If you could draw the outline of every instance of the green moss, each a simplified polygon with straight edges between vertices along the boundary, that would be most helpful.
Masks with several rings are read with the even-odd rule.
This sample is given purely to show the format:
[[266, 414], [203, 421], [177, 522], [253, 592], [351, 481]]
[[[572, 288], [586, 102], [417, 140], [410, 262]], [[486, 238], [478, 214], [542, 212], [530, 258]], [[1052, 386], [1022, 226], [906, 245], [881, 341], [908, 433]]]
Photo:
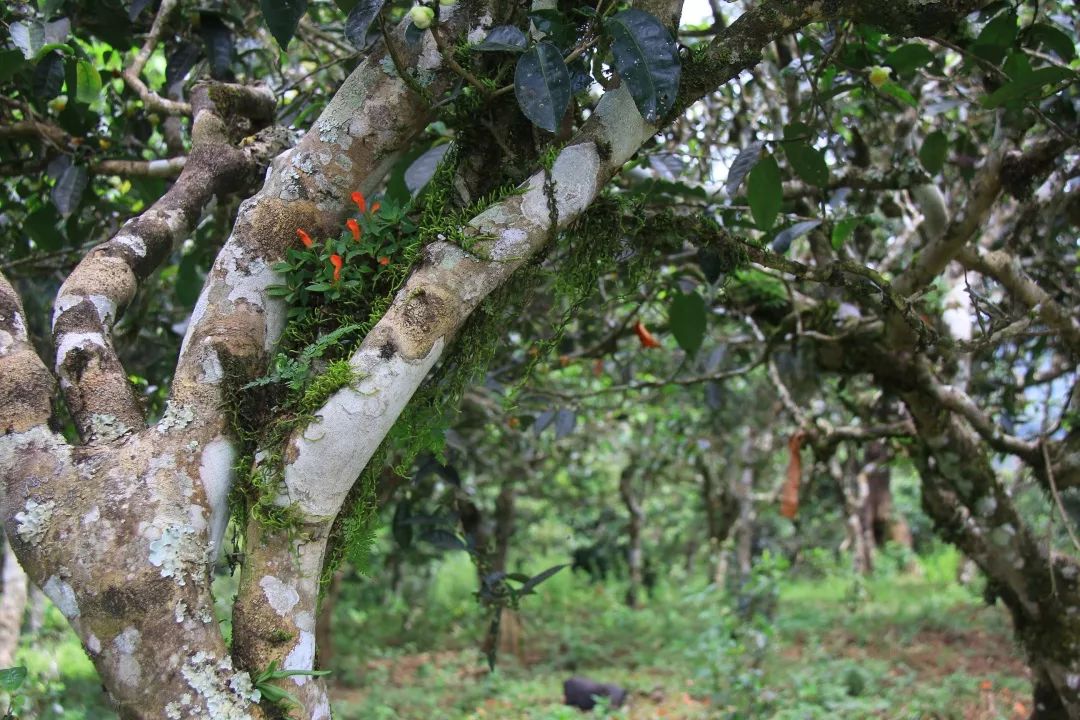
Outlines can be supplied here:
[[323, 406], [330, 396], [338, 390], [351, 384], [355, 378], [352, 368], [347, 359], [338, 359], [330, 363], [325, 372], [317, 377], [308, 385], [300, 402], [301, 409], [309, 413], [313, 412]]

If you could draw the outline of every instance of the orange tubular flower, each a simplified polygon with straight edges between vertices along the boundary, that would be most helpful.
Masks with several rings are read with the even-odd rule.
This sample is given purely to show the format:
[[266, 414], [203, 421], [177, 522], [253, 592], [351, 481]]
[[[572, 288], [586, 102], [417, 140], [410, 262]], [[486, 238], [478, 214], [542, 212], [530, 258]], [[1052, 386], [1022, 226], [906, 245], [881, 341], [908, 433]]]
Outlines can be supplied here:
[[379, 265], [384, 266], [389, 265], [390, 261], [389, 257], [385, 256], [379, 256], [378, 261]]
[[311, 248], [313, 245], [313, 241], [309, 235], [303, 230], [298, 228], [296, 232], [298, 236], [303, 243], [306, 248]]
[[642, 346], [646, 348], [654, 348], [661, 347], [661, 343], [651, 334], [641, 321], [638, 321], [633, 328], [639, 339]]
[[337, 254], [332, 254], [329, 259], [331, 264], [334, 268], [333, 275], [333, 282], [336, 283], [340, 281], [340, 275], [343, 263], [342, 257]]
[[361, 234], [361, 230], [356, 219], [349, 218], [346, 223], [347, 227], [353, 235], [354, 241], [359, 241]]
[[379, 202], [374, 202], [371, 207], [371, 213], [373, 214], [377, 213], [381, 206]]
[[366, 211], [366, 201], [362, 193], [358, 191], [351, 192], [351, 197], [352, 201], [356, 204], [360, 212], [363, 213]]

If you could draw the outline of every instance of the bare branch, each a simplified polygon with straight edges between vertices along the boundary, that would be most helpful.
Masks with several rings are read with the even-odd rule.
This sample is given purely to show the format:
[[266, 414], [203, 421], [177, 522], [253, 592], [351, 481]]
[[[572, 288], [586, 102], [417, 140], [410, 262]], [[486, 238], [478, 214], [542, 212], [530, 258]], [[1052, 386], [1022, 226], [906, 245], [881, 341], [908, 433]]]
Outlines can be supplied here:
[[148, 110], [174, 115], [190, 115], [193, 107], [190, 103], [166, 99], [151, 91], [141, 78], [141, 73], [155, 48], [169, 16], [179, 4], [179, 0], [162, 0], [150, 30], [131, 65], [123, 71], [123, 77], [127, 85], [139, 95]]

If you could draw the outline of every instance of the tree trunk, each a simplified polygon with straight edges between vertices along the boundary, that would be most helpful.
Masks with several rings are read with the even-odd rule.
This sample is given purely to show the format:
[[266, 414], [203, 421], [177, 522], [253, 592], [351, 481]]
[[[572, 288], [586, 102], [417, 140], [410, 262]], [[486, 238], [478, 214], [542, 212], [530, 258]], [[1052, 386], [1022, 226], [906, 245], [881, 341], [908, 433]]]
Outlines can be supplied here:
[[627, 524], [627, 539], [628, 543], [627, 558], [629, 573], [629, 583], [626, 595], [626, 604], [633, 609], [639, 607], [641, 589], [643, 580], [643, 555], [641, 535], [644, 519], [644, 512], [641, 506], [640, 499], [636, 496], [633, 485], [634, 471], [628, 466], [621, 474], [619, 486], [622, 499], [629, 516]]
[[718, 587], [723, 587], [727, 564], [722, 547], [738, 521], [740, 513], [740, 503], [735, 487], [735, 481], [738, 476], [738, 463], [728, 463], [719, 478], [714, 468], [704, 461], [698, 465], [702, 480], [701, 489], [702, 502], [706, 521], [710, 560], [708, 571], [710, 580]]
[[4, 548], [3, 552], [2, 591], [0, 595], [0, 669], [11, 667], [14, 663], [15, 652], [18, 646], [23, 618], [28, 596], [28, 580], [9, 543], [2, 536]]

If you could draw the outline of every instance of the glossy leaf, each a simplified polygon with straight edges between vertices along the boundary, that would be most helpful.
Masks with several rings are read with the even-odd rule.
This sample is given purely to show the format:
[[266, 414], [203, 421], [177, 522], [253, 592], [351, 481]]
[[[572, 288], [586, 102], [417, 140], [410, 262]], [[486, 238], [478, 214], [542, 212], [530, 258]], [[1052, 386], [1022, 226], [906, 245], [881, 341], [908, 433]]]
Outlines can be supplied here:
[[345, 36], [354, 47], [363, 50], [373, 41], [368, 35], [371, 27], [385, 4], [385, 0], [360, 0], [351, 10], [347, 17], [345, 25]]
[[51, 192], [51, 198], [54, 204], [64, 218], [71, 215], [78, 206], [89, 180], [86, 168], [78, 165], [72, 165], [64, 170]]
[[451, 147], [449, 142], [430, 148], [417, 158], [406, 170], [403, 177], [405, 185], [410, 194], [415, 194], [426, 185], [434, 175], [439, 164]]
[[565, 113], [571, 99], [571, 78], [558, 47], [543, 41], [522, 54], [518, 60], [515, 73], [515, 93], [519, 106], [524, 114], [532, 123], [549, 132], [555, 132]]
[[572, 432], [577, 422], [577, 415], [572, 409], [562, 408], [556, 412], [554, 424], [555, 426], [556, 439], [560, 439]]
[[498, 51], [518, 53], [525, 51], [527, 44], [527, 38], [522, 30], [512, 25], [502, 25], [493, 28], [484, 40], [474, 47], [477, 51], [494, 52]]
[[771, 244], [771, 249], [776, 253], [781, 254], [785, 254], [795, 240], [807, 234], [814, 229], [821, 225], [821, 220], [810, 220], [796, 223], [778, 233]]
[[758, 228], [766, 231], [772, 227], [781, 208], [783, 191], [780, 171], [775, 159], [770, 155], [758, 163], [750, 173], [748, 179], [747, 195], [753, 217]]
[[1035, 70], [1019, 78], [1005, 84], [983, 99], [982, 104], [988, 108], [996, 108], [1013, 101], [1038, 99], [1042, 92], [1043, 86], [1054, 84], [1068, 80], [1077, 80], [1077, 75], [1068, 69], [1057, 67], [1047, 67]]
[[699, 350], [703, 342], [707, 326], [708, 311], [704, 299], [696, 292], [689, 293], [678, 293], [674, 296], [669, 311], [669, 327], [677, 342], [688, 354], [693, 355]]
[[908, 74], [933, 62], [935, 56], [926, 46], [920, 43], [910, 43], [894, 50], [886, 57], [885, 64], [890, 66], [899, 74]]
[[863, 218], [858, 216], [841, 219], [833, 225], [831, 236], [831, 244], [834, 250], [839, 250], [861, 222]]
[[764, 141], [754, 141], [741, 150], [730, 167], [725, 187], [729, 195], [734, 196], [746, 175], [753, 169], [761, 158], [761, 153], [765, 145]]
[[44, 44], [44, 27], [38, 22], [15, 22], [10, 25], [9, 30], [12, 42], [22, 53], [25, 59], [33, 59]]
[[281, 48], [285, 49], [294, 35], [297, 27], [307, 8], [307, 0], [261, 0], [261, 8], [267, 27]]
[[546, 580], [553, 576], [567, 566], [567, 564], [560, 564], [551, 567], [532, 577], [527, 580], [517, 592], [522, 595], [528, 594], [540, 584]]
[[51, 52], [43, 57], [36, 65], [34, 71], [32, 85], [36, 97], [44, 101], [56, 97], [61, 91], [65, 78], [63, 56], [57, 52]]
[[637, 9], [628, 9], [615, 14], [604, 25], [612, 40], [611, 46], [616, 70], [632, 96], [639, 111], [646, 121], [656, 123], [673, 107], [679, 86], [681, 66], [675, 42], [668, 31], [655, 16]]
[[1044, 23], [1035, 23], [1026, 30], [1026, 40], [1030, 43], [1040, 46], [1055, 53], [1065, 62], [1069, 62], [1076, 58], [1075, 42], [1072, 38], [1056, 26]]

